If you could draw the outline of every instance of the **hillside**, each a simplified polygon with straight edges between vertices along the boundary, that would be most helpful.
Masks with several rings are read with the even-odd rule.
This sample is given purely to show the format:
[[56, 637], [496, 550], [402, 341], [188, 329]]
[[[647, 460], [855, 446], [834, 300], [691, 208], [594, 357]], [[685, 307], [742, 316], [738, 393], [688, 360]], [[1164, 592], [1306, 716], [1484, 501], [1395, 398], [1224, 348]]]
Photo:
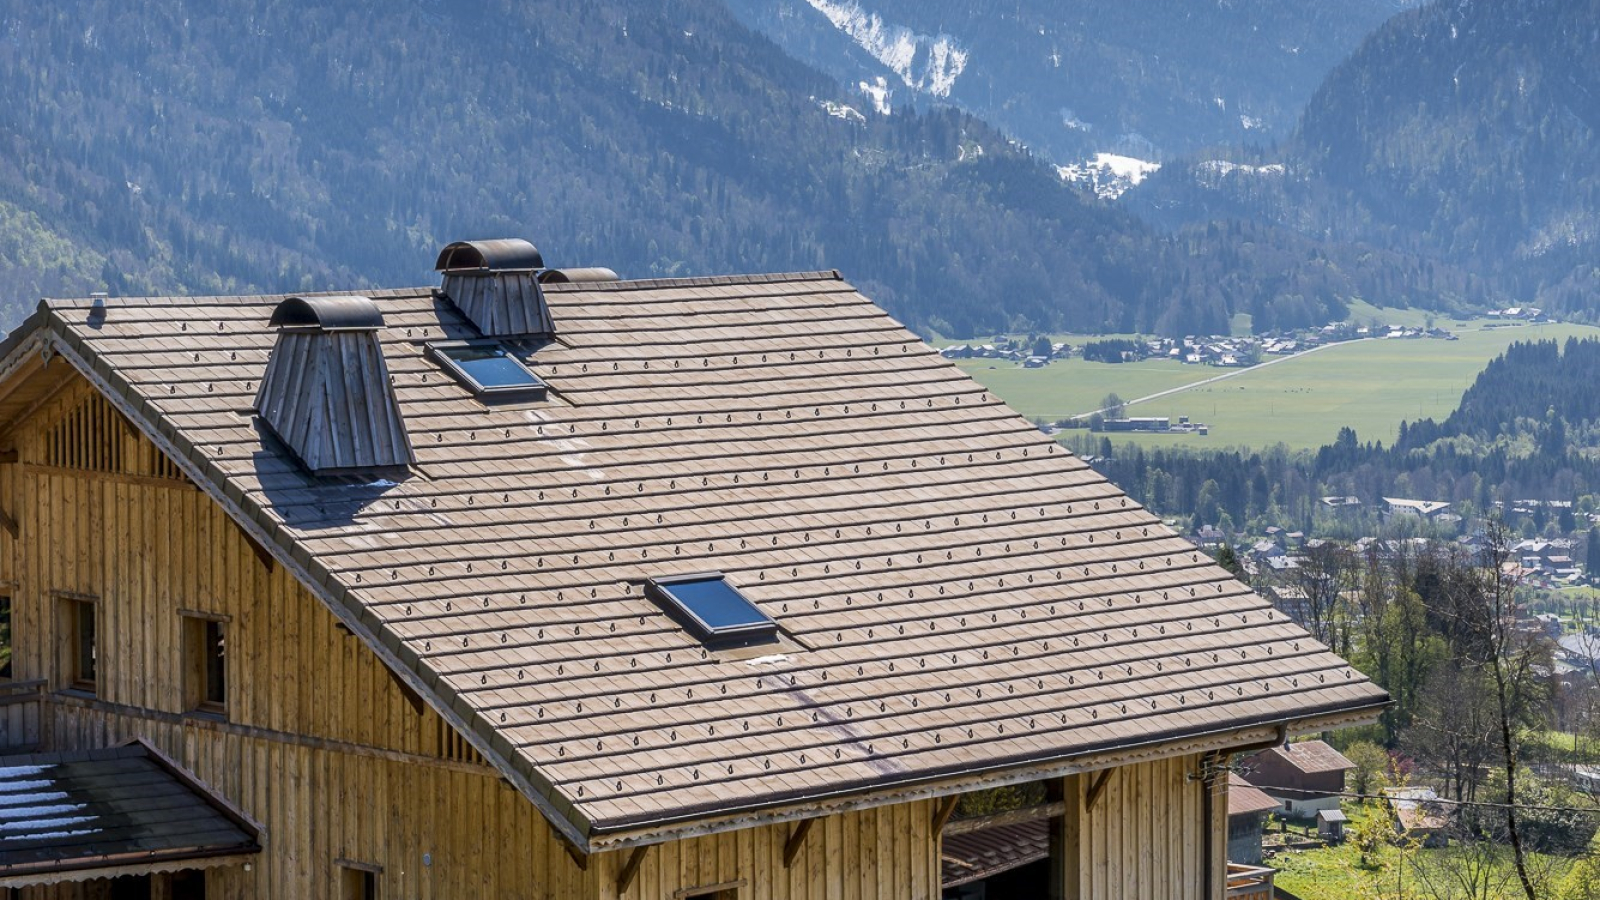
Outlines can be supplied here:
[[1086, 203], [983, 124], [953, 111], [885, 117], [841, 109], [834, 83], [778, 51], [713, 3], [481, 3], [459, 8], [430, 0], [403, 0], [374, 11], [357, 4], [190, 2], [151, 7], [104, 2], [47, 6], [5, 0], [0, 58], [0, 142], [0, 282], [10, 322], [40, 294], [287, 290], [426, 281], [434, 249], [451, 239], [502, 234], [530, 237], [558, 264], [606, 264], [629, 276], [837, 267], [901, 316], [922, 327], [960, 333], [1011, 325], [1148, 328], [1174, 290], [1163, 244], [1130, 217]]
[[836, 268], [914, 328], [954, 336], [1034, 330], [1188, 333], [1225, 332], [1235, 312], [1253, 312], [1260, 327], [1307, 324], [1342, 315], [1346, 300], [1401, 284], [1428, 306], [1459, 306], [1482, 290], [1450, 269], [1425, 273], [1404, 254], [1337, 246], [1272, 228], [1202, 227], [1163, 237], [1124, 211], [1085, 196], [980, 120], [948, 108], [880, 115], [738, 22], [724, 6], [679, 0], [640, 8], [615, 0], [582, 4], [489, 2], [458, 9], [433, 0], [399, 0], [377, 14], [353, 4], [184, 2], [149, 9], [100, 1], [55, 7], [0, 0], [0, 143], [0, 324], [14, 323], [39, 295], [289, 291], [427, 282], [434, 251], [448, 240], [495, 235], [528, 236], [555, 265], [605, 264], [629, 277]]
[[794, 55], [876, 98], [859, 101], [912, 105], [925, 101], [953, 103], [979, 115], [1059, 163], [1075, 162], [1102, 151], [1157, 161], [1212, 145], [1281, 140], [1289, 131], [1321, 79], [1383, 21], [1416, 0], [1348, 0], [1335, 4], [1301, 0], [1239, 0], [1227, 3], [1177, 3], [1149, 0], [1108, 3], [1086, 0], [1021, 0], [993, 5], [936, 0], [728, 0], [732, 10]]
[[1600, 1], [1491, 3], [1445, 0], [1394, 18], [1330, 75], [1311, 101], [1295, 134], [1281, 148], [1236, 151], [1225, 160], [1203, 158], [1168, 167], [1128, 195], [1133, 208], [1167, 225], [1236, 217], [1286, 225], [1307, 233], [1392, 247], [1487, 275], [1520, 302], [1593, 321], [1596, 313], [1593, 254], [1600, 241], [1600, 64]]

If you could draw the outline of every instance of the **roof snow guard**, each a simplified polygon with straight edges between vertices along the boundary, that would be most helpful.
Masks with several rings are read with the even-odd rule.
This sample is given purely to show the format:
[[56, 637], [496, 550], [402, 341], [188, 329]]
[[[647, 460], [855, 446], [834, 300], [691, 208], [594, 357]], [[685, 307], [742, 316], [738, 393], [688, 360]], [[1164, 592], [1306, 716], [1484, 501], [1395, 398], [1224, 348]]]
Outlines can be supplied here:
[[270, 323], [280, 329], [254, 404], [259, 414], [313, 475], [367, 472], [407, 466], [415, 460], [377, 336], [384, 322], [378, 307], [368, 298], [355, 296], [287, 298], [273, 312]]
[[435, 269], [443, 275], [441, 290], [486, 337], [529, 337], [555, 334], [554, 324], [539, 285], [538, 272], [543, 266], [542, 256], [531, 243], [518, 239], [455, 242], [445, 247], [438, 256]]

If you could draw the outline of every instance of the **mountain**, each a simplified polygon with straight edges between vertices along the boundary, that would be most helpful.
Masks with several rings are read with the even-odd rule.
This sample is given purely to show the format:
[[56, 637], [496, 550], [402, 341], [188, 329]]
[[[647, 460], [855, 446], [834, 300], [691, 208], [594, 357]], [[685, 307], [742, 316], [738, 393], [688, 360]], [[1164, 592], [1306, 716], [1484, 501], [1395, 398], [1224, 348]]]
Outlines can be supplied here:
[[1526, 0], [1504, 3], [1445, 0], [1394, 18], [1331, 74], [1313, 96], [1294, 135], [1279, 148], [1236, 151], [1222, 159], [1200, 156], [1154, 174], [1126, 197], [1135, 210], [1169, 225], [1236, 217], [1281, 225], [1338, 241], [1365, 241], [1455, 265], [1491, 279], [1520, 303], [1540, 306], [1561, 315], [1594, 320], [1600, 311], [1594, 295], [1600, 284], [1592, 261], [1600, 242], [1600, 5], [1596, 0]]
[[505, 235], [531, 237], [555, 264], [604, 264], [632, 277], [837, 267], [913, 325], [961, 335], [1006, 328], [1150, 328], [1178, 287], [1165, 242], [1129, 216], [1088, 202], [982, 122], [951, 110], [888, 116], [851, 109], [833, 81], [782, 53], [715, 4], [673, 0], [652, 3], [399, 0], [389, 3], [229, 0], [130, 5], [103, 0], [52, 6], [5, 0], [0, 5], [0, 143], [0, 281], [12, 322], [40, 293], [292, 291], [426, 282], [435, 249], [453, 239]]
[[[16, 321], [40, 294], [290, 292], [429, 282], [434, 251], [452, 239], [519, 235], [536, 241], [553, 265], [609, 265], [627, 277], [836, 268], [916, 329], [956, 336], [1038, 330], [1188, 333], [1226, 332], [1235, 312], [1254, 312], [1260, 325], [1302, 326], [1342, 315], [1346, 298], [1415, 279], [1420, 268], [1405, 255], [1343, 247], [1268, 227], [1195, 227], [1167, 236], [1076, 188], [985, 123], [953, 108], [875, 112], [711, 3], [397, 0], [388, 3], [231, 0], [132, 5], [96, 0], [56, 6], [0, 1], [0, 268], [3, 323]], [[1447, 269], [1415, 288], [1421, 303], [1452, 306], [1475, 287]]]
[[1287, 135], [1318, 83], [1376, 27], [1416, 0], [1233, 0], [1199, 3], [1164, 0], [1019, 0], [982, 4], [952, 0], [728, 0], [739, 17], [795, 55], [861, 91], [863, 102], [884, 107], [944, 102], [968, 109], [1058, 163], [1072, 163], [1105, 151], [1155, 161], [1220, 144], [1275, 141]]

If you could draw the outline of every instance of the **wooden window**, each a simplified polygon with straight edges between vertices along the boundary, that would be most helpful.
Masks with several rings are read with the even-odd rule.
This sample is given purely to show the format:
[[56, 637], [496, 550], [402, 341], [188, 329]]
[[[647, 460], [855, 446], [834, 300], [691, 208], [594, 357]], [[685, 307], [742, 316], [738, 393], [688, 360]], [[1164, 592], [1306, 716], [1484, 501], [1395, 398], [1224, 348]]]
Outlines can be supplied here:
[[225, 619], [211, 615], [183, 613], [183, 647], [185, 704], [188, 709], [220, 715], [225, 714], [227, 698], [226, 629]]
[[71, 598], [62, 600], [62, 682], [73, 689], [90, 692], [96, 691], [98, 662], [97, 619], [96, 601], [84, 598]]
[[379, 900], [379, 877], [382, 867], [340, 859], [338, 863], [340, 867], [341, 889], [340, 900]]

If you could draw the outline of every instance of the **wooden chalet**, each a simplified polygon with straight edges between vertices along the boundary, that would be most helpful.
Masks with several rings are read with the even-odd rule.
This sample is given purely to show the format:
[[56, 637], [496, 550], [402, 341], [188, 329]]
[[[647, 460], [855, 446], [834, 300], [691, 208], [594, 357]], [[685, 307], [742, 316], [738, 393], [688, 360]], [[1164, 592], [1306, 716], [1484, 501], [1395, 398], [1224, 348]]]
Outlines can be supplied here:
[[[23, 898], [714, 898], [718, 900], [936, 898], [1032, 864], [1032, 893], [1053, 898], [1220, 898], [1228, 891], [1226, 765], [1232, 753], [1376, 717], [1386, 694], [831, 273], [621, 282], [601, 270], [551, 271], [525, 241], [455, 243], [440, 256], [441, 286], [364, 295], [48, 300], [0, 345], [0, 579], [10, 594], [14, 676], [0, 707], [0, 884]], [[1025, 788], [1035, 800], [958, 817], [957, 800]], [[92, 765], [142, 772], [141, 794]]]
[[1286, 817], [1313, 818], [1321, 811], [1340, 809], [1346, 773], [1356, 768], [1354, 763], [1322, 740], [1308, 740], [1267, 748], [1242, 760], [1243, 779], [1282, 803], [1281, 814]]

